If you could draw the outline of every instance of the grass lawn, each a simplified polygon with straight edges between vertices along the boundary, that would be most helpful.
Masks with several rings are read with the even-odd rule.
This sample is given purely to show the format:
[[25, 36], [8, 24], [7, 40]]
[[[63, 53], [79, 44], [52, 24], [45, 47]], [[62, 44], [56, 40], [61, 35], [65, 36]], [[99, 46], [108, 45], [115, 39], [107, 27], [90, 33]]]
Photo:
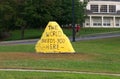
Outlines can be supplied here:
[[95, 75], [80, 74], [65, 73], [47, 73], [41, 72], [43, 73], [39, 72], [6, 72], [0, 71], [0, 78], [3, 79], [119, 79], [120, 77], [110, 76]]
[[[24, 35], [24, 39], [29, 39], [40, 38], [43, 32], [43, 29], [26, 29]], [[11, 36], [8, 38], [4, 40], [20, 40], [21, 38], [21, 31], [19, 30], [12, 30], [14, 31], [10, 31]]]
[[120, 48], [119, 50], [120, 44], [120, 38], [107, 38], [109, 39], [105, 39], [82, 41], [72, 43], [74, 48], [76, 51], [76, 53], [74, 54], [36, 54], [34, 51], [34, 45], [18, 45], [4, 46], [0, 46], [0, 68], [19, 68], [42, 69], [46, 69], [63, 70], [69, 70], [82, 71], [99, 72], [119, 73], [120, 73]]
[[[120, 28], [81, 28], [81, 29], [78, 34], [77, 36], [81, 35], [80, 36], [91, 34], [101, 33], [112, 32], [119, 32], [120, 30]], [[40, 38], [44, 30], [45, 29], [26, 29], [25, 32], [24, 38], [27, 39]], [[8, 38], [4, 40], [20, 40], [21, 38], [21, 34], [20, 30], [15, 30], [10, 32], [11, 34], [12, 35]], [[64, 33], [69, 37], [72, 35], [72, 29], [65, 29], [63, 28]]]
[[79, 30], [81, 36], [82, 35], [86, 35], [99, 33], [103, 33], [116, 32], [120, 32], [120, 28], [81, 28], [80, 32]]

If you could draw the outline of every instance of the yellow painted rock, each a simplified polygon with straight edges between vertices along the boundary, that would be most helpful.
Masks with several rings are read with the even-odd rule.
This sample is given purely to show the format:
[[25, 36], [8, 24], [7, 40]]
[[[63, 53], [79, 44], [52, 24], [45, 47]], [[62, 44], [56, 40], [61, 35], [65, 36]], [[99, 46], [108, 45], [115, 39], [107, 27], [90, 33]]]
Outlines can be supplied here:
[[41, 38], [37, 43], [35, 47], [36, 52], [39, 53], [74, 53], [75, 51], [72, 46], [69, 39], [68, 38], [63, 32], [61, 28], [56, 22], [52, 21], [51, 22], [50, 21], [45, 29], [44, 33], [43, 33]]

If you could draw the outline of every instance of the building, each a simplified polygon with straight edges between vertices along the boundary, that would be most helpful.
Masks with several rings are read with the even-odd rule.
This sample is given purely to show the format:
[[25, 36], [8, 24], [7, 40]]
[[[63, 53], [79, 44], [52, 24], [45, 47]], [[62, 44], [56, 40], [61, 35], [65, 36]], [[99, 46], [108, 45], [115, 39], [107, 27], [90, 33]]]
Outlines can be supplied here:
[[116, 28], [120, 28], [120, 0], [86, 0], [88, 1], [87, 8], [86, 6], [87, 10], [86, 12], [88, 17], [86, 19], [84, 25], [84, 27], [102, 27], [106, 28], [110, 27], [108, 28], [114, 28], [112, 27]]

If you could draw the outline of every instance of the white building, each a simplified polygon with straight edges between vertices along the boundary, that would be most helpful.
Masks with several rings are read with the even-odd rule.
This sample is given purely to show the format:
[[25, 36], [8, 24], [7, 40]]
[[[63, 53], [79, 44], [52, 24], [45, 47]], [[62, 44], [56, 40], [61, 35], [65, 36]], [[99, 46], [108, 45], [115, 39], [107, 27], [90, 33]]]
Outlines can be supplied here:
[[88, 18], [85, 20], [84, 27], [103, 27], [107, 28], [109, 27], [114, 28], [112, 27], [119, 28], [120, 28], [120, 0], [88, 0], [88, 3], [86, 9], [87, 7], [87, 13], [86, 11]]

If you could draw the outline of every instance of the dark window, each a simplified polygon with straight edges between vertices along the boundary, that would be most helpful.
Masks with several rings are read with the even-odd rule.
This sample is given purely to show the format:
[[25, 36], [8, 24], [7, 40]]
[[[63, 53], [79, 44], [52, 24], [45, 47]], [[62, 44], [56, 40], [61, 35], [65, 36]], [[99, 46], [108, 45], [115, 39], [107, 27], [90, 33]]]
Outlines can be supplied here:
[[87, 26], [91, 25], [89, 24], [91, 23], [86, 23]]
[[110, 26], [110, 23], [105, 23], [102, 25], [106, 26]]
[[107, 12], [107, 5], [101, 5], [100, 10], [100, 12]]
[[93, 26], [101, 26], [103, 24], [99, 23], [93, 23]]
[[103, 24], [99, 23], [98, 22], [98, 26], [101, 26]]
[[109, 12], [116, 12], [116, 6], [114, 5], [109, 5]]
[[116, 24], [116, 26], [119, 26], [119, 24]]
[[94, 12], [98, 12], [98, 5], [91, 5], [91, 11]]
[[94, 26], [97, 26], [97, 23], [93, 23]]
[[106, 26], [106, 23], [102, 24], [105, 26]]
[[110, 23], [107, 23], [107, 26], [110, 26]]

